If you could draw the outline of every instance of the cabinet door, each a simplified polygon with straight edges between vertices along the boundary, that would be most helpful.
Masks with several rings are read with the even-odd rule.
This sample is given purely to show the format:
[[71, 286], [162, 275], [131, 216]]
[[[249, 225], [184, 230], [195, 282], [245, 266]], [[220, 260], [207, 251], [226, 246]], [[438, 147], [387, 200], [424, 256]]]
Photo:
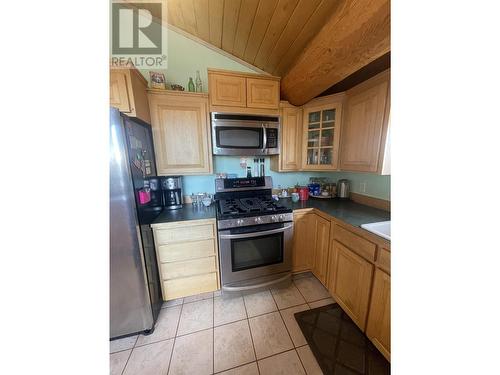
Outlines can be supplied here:
[[212, 170], [211, 155], [209, 139], [208, 112], [208, 101], [206, 96], [197, 96], [177, 94], [151, 94], [149, 98], [152, 118], [152, 126], [158, 175], [168, 175], [177, 174], [181, 175], [192, 174], [209, 174]]
[[335, 261], [333, 291], [335, 299], [343, 309], [359, 327], [363, 332], [365, 327], [373, 269], [373, 265], [363, 259], [336, 241], [333, 242]]
[[314, 267], [314, 254], [316, 238], [316, 215], [312, 213], [300, 213], [294, 215], [294, 229], [293, 252], [292, 263], [293, 261], [292, 271], [296, 272], [310, 270]]
[[246, 78], [230, 75], [209, 73], [209, 80], [210, 104], [215, 105], [241, 107], [246, 107], [247, 103], [246, 94]]
[[323, 218], [315, 214], [316, 220], [316, 236], [314, 264], [313, 273], [325, 286], [327, 283], [328, 252], [329, 245], [330, 227], [330, 221]]
[[131, 110], [127, 80], [127, 74], [122, 71], [113, 71], [113, 69], [110, 73], [110, 106], [117, 108], [122, 112], [129, 113]]
[[279, 171], [296, 171], [300, 170], [301, 166], [302, 121], [302, 109], [295, 107], [283, 107], [281, 113], [281, 145], [280, 154], [273, 158], [279, 158], [279, 165], [277, 169]]
[[247, 102], [247, 107], [252, 108], [262, 108], [277, 109], [279, 105], [279, 81], [273, 80], [253, 78], [246, 78]]
[[384, 131], [385, 113], [386, 104], [388, 93], [388, 81], [384, 81], [379, 84], [366, 90], [354, 94], [348, 97], [346, 106], [345, 121], [342, 131], [340, 166], [341, 170], [369, 172], [377, 172], [378, 168], [379, 158], [382, 147], [382, 136]]
[[339, 124], [341, 123], [341, 103], [329, 104], [305, 109], [303, 117], [303, 134], [302, 168], [306, 170], [328, 170], [337, 169], [338, 165], [338, 158], [340, 130]]
[[390, 308], [390, 275], [378, 269], [375, 272], [370, 309], [369, 312], [366, 333], [367, 335], [386, 358], [390, 362], [390, 319], [391, 315]]

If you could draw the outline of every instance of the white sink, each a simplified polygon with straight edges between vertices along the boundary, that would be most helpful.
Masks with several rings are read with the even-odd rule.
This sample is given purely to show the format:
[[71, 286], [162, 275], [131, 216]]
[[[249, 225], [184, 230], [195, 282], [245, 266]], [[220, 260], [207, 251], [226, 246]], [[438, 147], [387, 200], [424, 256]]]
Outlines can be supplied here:
[[391, 221], [386, 221], [382, 222], [378, 222], [366, 224], [362, 224], [361, 227], [362, 228], [369, 231], [390, 241], [391, 239]]

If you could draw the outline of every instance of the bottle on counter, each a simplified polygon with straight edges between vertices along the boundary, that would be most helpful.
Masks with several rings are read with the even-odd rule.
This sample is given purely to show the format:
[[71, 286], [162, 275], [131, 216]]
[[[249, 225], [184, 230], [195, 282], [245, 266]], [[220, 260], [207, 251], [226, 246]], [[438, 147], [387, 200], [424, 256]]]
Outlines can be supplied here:
[[260, 176], [259, 172], [260, 173], [259, 163], [259, 159], [255, 158], [253, 159], [254, 163], [254, 173], [253, 171], [254, 177], [258, 177]]
[[260, 177], [264, 177], [265, 175], [265, 160], [266, 159], [262, 158], [260, 160], [261, 164], [260, 162]]
[[249, 165], [247, 168], [247, 176], [245, 177], [250, 178], [252, 177], [252, 173], [251, 168]]

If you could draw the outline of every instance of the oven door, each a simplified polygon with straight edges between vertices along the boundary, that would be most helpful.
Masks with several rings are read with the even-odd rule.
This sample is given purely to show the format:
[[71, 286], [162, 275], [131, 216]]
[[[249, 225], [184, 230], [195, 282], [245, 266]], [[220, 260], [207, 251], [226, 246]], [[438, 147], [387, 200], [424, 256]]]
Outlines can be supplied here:
[[293, 223], [287, 222], [232, 229], [219, 232], [219, 244], [221, 268], [221, 277], [223, 286], [233, 283], [271, 275], [291, 271], [292, 265], [291, 253], [292, 249]]

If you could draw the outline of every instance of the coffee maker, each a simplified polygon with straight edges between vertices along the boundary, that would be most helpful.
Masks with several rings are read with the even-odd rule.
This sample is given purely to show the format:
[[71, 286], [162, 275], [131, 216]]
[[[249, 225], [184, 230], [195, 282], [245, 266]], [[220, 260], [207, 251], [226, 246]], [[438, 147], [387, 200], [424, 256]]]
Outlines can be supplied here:
[[177, 209], [182, 208], [182, 190], [181, 188], [182, 184], [182, 180], [181, 176], [167, 176], [161, 178], [161, 187], [163, 195], [163, 204], [166, 209]]

